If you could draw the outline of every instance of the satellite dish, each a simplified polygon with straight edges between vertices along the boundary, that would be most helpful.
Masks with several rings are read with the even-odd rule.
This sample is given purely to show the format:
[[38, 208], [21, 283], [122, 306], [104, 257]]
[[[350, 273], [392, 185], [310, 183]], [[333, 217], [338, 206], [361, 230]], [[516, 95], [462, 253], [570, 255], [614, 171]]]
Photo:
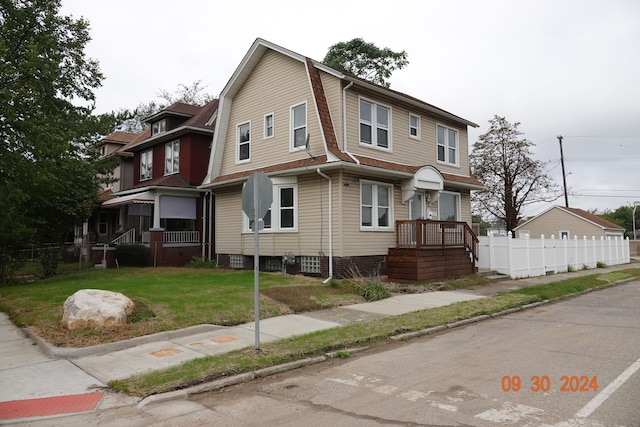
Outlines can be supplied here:
[[306, 137], [305, 150], [309, 156], [312, 160], [315, 160], [315, 156], [313, 156], [310, 149], [309, 139], [309, 135], [308, 133]]

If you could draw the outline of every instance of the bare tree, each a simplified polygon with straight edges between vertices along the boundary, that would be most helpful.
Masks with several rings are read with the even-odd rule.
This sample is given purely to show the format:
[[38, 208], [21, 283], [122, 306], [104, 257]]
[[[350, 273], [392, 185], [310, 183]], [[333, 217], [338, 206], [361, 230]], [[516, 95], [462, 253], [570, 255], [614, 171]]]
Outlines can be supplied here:
[[557, 186], [545, 171], [546, 163], [531, 159], [534, 143], [522, 137], [523, 133], [518, 130], [519, 122], [511, 123], [504, 118], [495, 115], [487, 132], [479, 137], [470, 156], [472, 172], [485, 186], [485, 190], [474, 192], [472, 197], [474, 213], [484, 217], [488, 213], [505, 223], [507, 230], [512, 232], [522, 218], [522, 209], [529, 204], [545, 201], [549, 202], [559, 198]]

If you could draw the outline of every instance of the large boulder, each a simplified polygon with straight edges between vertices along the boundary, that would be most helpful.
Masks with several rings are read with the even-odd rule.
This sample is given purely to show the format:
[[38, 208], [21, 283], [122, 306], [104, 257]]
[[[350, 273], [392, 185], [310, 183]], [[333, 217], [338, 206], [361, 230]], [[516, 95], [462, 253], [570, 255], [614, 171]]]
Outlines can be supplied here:
[[134, 302], [123, 294], [110, 291], [91, 289], [85, 289], [76, 292], [65, 301], [62, 322], [63, 327], [71, 330], [84, 328], [89, 326], [96, 328], [108, 328], [126, 324], [129, 316], [134, 312], [135, 306]]

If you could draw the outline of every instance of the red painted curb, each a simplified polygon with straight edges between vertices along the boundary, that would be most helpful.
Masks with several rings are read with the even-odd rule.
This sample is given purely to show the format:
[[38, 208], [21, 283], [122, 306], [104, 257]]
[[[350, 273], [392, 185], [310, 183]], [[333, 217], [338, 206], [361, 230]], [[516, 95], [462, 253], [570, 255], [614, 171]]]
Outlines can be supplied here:
[[35, 417], [85, 412], [94, 411], [104, 395], [104, 393], [100, 392], [98, 393], [93, 393], [51, 397], [0, 402], [0, 420], [4, 420]]

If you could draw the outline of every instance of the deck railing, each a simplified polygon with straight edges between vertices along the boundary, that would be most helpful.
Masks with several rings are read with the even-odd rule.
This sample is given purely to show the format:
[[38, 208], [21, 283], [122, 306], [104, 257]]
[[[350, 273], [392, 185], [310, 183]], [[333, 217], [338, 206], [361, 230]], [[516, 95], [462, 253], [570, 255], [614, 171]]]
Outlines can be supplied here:
[[[164, 231], [163, 234], [163, 243], [174, 244], [191, 244], [200, 242], [199, 237], [199, 231]], [[150, 236], [150, 232], [146, 231], [142, 233], [142, 244], [149, 244], [151, 240]]]
[[199, 231], [165, 231], [163, 235], [163, 243], [199, 243]]
[[478, 260], [478, 239], [469, 225], [465, 222], [442, 221], [426, 220], [402, 220], [396, 222], [396, 247], [401, 248], [444, 247], [464, 247], [472, 254], [474, 259]]

